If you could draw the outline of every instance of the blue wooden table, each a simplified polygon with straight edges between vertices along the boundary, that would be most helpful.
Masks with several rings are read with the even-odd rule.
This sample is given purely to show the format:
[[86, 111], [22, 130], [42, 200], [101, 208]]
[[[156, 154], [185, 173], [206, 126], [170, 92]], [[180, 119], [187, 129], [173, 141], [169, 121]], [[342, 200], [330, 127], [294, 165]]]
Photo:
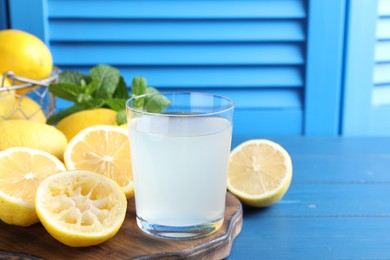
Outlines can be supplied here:
[[[291, 155], [294, 169], [292, 182], [288, 191], [281, 201], [265, 209], [256, 209], [244, 206], [244, 217], [242, 231], [234, 241], [229, 259], [368, 259], [390, 259], [390, 138], [277, 137], [271, 139], [282, 145]], [[233, 146], [249, 138], [237, 138], [233, 140]]]

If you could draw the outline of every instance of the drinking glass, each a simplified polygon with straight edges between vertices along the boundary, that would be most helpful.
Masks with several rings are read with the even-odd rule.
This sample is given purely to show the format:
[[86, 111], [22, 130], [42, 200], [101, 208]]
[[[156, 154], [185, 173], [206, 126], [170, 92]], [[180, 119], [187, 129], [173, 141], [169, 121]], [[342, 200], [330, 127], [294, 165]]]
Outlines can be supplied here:
[[136, 214], [137, 223], [141, 230], [154, 236], [171, 239], [191, 239], [206, 236], [218, 230], [223, 225], [224, 215], [228, 161], [231, 147], [232, 121], [234, 102], [225, 97], [212, 94], [191, 92], [162, 93], [171, 102], [163, 112], [157, 113], [146, 112], [141, 109], [136, 108], [139, 103], [152, 98], [155, 93], [138, 96], [130, 99], [126, 102], [134, 182]]

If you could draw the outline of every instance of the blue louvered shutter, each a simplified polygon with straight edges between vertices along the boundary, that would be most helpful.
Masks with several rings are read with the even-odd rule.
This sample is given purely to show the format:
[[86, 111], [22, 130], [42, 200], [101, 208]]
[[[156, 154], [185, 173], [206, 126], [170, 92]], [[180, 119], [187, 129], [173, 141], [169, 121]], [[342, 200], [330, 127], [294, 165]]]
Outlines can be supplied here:
[[[134, 76], [141, 75], [147, 78], [149, 84], [161, 90], [185, 90], [211, 92], [227, 96], [236, 101], [234, 132], [235, 136], [259, 137], [267, 135], [338, 134], [339, 83], [338, 64], [342, 43], [340, 33], [342, 25], [340, 21], [344, 0], [316, 0], [309, 3], [305, 0], [217, 0], [209, 1], [149, 0], [145, 1], [106, 0], [39, 0], [47, 19], [42, 26], [45, 33], [43, 37], [50, 46], [56, 65], [65, 70], [71, 69], [85, 72], [96, 63], [105, 63], [118, 67], [129, 84]], [[10, 10], [18, 28], [28, 29], [28, 23], [34, 23], [34, 17], [22, 18]], [[29, 0], [13, 0], [13, 6], [31, 4]], [[68, 103], [61, 101], [57, 103], [58, 110], [64, 108]], [[327, 54], [318, 55], [316, 51], [317, 45]], [[330, 45], [320, 44], [325, 37]], [[316, 56], [321, 57], [321, 62], [317, 62]]]
[[346, 70], [345, 98], [343, 130], [343, 135], [390, 135], [390, 0], [353, 0], [351, 3], [349, 27], [350, 28], [349, 41], [349, 48], [347, 49]]
[[370, 134], [381, 135], [390, 135], [390, 0], [380, 0], [378, 7], [378, 15], [376, 31], [375, 60], [373, 79], [374, 84], [371, 102], [372, 104], [372, 109], [371, 120], [372, 124], [370, 130]]

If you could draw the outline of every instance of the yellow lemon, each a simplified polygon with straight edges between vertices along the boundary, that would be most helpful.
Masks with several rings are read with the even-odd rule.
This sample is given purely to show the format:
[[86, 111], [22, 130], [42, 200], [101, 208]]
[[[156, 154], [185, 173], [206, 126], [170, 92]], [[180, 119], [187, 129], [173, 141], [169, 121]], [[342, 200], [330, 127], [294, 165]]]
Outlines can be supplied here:
[[111, 109], [103, 108], [96, 109], [86, 110], [74, 113], [60, 120], [56, 126], [58, 129], [64, 133], [68, 140], [71, 140], [77, 133], [86, 128], [91, 126], [98, 125], [117, 125], [116, 120], [116, 111]]
[[80, 131], [68, 144], [64, 153], [64, 161], [68, 170], [89, 170], [109, 177], [117, 182], [121, 186], [127, 197], [131, 197], [134, 192], [132, 172], [130, 149], [128, 134], [126, 130], [117, 126], [112, 126], [101, 125], [97, 126], [93, 126]]
[[8, 118], [11, 119], [22, 119], [35, 121], [43, 123], [46, 123], [46, 116], [41, 107], [38, 103], [29, 97], [27, 96], [22, 96], [21, 98], [17, 97], [16, 96], [15, 102], [16, 100], [16, 111]]
[[[13, 71], [15, 75], [24, 77], [35, 80], [41, 80], [50, 76], [53, 66], [53, 61], [51, 53], [45, 43], [35, 36], [29, 33], [23, 31], [10, 29], [0, 31], [0, 73], [4, 73], [8, 71]], [[16, 93], [24, 93], [28, 91], [24, 89]]]
[[[15, 95], [15, 91], [13, 90], [7, 90], [6, 87], [11, 86], [11, 85], [8, 80], [1, 75], [0, 76], [0, 120], [9, 118], [9, 117], [14, 111], [16, 107]], [[4, 79], [4, 83], [3, 86], [1, 85], [3, 81]]]
[[231, 152], [229, 164], [227, 186], [229, 191], [238, 197], [242, 201], [250, 206], [259, 207], [265, 207], [273, 204], [281, 199], [288, 189], [292, 178], [292, 162], [290, 157], [286, 150], [278, 144], [269, 140], [259, 139], [255, 139], [243, 143], [238, 146]]
[[0, 213], [0, 219], [6, 223], [21, 226], [28, 226], [33, 224], [39, 222], [35, 209], [35, 196], [38, 185], [43, 179], [52, 174], [66, 170], [62, 162], [52, 155], [42, 151], [28, 148], [17, 147], [15, 148], [10, 148], [0, 152], [0, 202], [1, 206]]
[[36, 212], [41, 222], [48, 232], [56, 239], [69, 246], [76, 247], [85, 247], [99, 244], [109, 239], [115, 235], [121, 226], [125, 218], [127, 206], [127, 201], [125, 196], [118, 184], [109, 178], [92, 172], [84, 171], [70, 171], [52, 175], [41, 182], [37, 190], [36, 197]]
[[0, 142], [0, 151], [13, 147], [26, 147], [45, 151], [53, 155], [62, 160], [63, 158], [63, 153], [67, 144], [67, 140], [63, 133], [52, 126], [38, 122], [26, 120], [4, 120], [0, 122], [0, 131], [1, 135]]

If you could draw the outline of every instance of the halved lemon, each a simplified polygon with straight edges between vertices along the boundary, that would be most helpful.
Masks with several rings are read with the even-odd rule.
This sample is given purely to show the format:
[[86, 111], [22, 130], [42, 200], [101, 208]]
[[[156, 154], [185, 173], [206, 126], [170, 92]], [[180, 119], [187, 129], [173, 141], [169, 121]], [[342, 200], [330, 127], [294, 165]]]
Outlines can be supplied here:
[[281, 199], [288, 189], [290, 185], [292, 177], [292, 161], [287, 151], [281, 146], [273, 141], [262, 139], [256, 139], [244, 142], [235, 148], [231, 153], [229, 163], [227, 187], [229, 191], [235, 195], [243, 202], [251, 206], [258, 207], [265, 207], [273, 204]]
[[76, 136], [71, 139], [66, 148], [64, 154], [64, 161], [68, 170], [89, 170], [109, 177], [115, 181], [121, 186], [127, 197], [131, 197], [134, 193], [132, 170], [128, 131], [118, 126], [99, 125], [95, 126], [89, 127], [79, 132]]
[[35, 211], [35, 193], [40, 182], [49, 175], [64, 171], [66, 170], [64, 164], [56, 157], [46, 152], [29, 148], [16, 147], [4, 150], [0, 152], [0, 219], [6, 223], [21, 226], [28, 226], [33, 224], [39, 222], [38, 218]]
[[41, 222], [47, 231], [56, 239], [66, 245], [74, 247], [85, 247], [99, 244], [113, 237], [121, 227], [126, 215], [127, 203], [126, 197], [121, 188], [116, 182], [109, 178], [96, 173], [85, 171], [68, 171], [61, 173], [52, 175], [43, 180], [38, 187], [36, 195], [36, 212]]

